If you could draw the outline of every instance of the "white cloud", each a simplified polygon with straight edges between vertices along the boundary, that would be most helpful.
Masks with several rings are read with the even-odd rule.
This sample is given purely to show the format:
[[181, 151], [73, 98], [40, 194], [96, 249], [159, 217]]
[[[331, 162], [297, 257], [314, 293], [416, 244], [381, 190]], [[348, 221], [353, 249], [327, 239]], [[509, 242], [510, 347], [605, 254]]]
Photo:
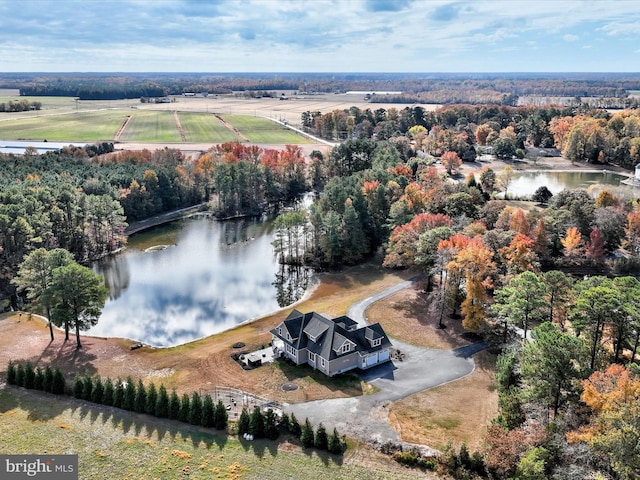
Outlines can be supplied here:
[[568, 42], [574, 42], [578, 40], [580, 38], [576, 35], [571, 34], [567, 34], [563, 36], [563, 39]]

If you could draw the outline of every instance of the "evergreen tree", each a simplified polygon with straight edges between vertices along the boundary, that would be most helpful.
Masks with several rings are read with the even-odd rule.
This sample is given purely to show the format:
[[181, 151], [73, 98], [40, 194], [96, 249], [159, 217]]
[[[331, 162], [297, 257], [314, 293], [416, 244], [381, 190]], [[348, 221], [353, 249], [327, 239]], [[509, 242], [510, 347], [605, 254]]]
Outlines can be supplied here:
[[82, 399], [84, 384], [84, 380], [83, 376], [79, 375], [74, 376], [73, 392], [73, 396], [78, 399]]
[[287, 413], [283, 413], [279, 423], [279, 427], [282, 432], [288, 433], [290, 430], [290, 421], [289, 416]]
[[24, 385], [25, 371], [23, 365], [20, 363], [18, 363], [16, 368], [15, 379], [15, 384], [18, 386], [23, 387]]
[[157, 396], [157, 391], [154, 383], [150, 383], [146, 396], [145, 413], [152, 415], [156, 414], [155, 413], [158, 395]]
[[10, 360], [7, 367], [7, 384], [10, 385], [15, 385], [16, 383], [16, 368], [14, 363]]
[[113, 402], [112, 405], [117, 408], [124, 408], [125, 387], [122, 380], [118, 378], [114, 386]]
[[91, 400], [91, 398], [93, 387], [93, 380], [90, 376], [86, 376], [83, 378], [83, 382], [81, 398], [84, 400], [89, 401]]
[[113, 383], [110, 377], [107, 377], [104, 383], [104, 387], [102, 403], [108, 406], [113, 406], [114, 394], [114, 388]]
[[41, 390], [43, 390], [43, 386], [44, 376], [42, 369], [40, 367], [36, 367], [35, 371], [34, 380], [34, 389]]
[[166, 389], [162, 383], [159, 388], [158, 395], [155, 408], [155, 416], [161, 418], [167, 418], [169, 415], [169, 397]]
[[301, 435], [301, 427], [294, 413], [292, 413], [290, 419], [289, 432], [294, 436], [299, 439]]
[[138, 413], [144, 413], [146, 405], [146, 390], [144, 385], [141, 379], [139, 379], [137, 384], [136, 389], [134, 400], [134, 411]]
[[28, 389], [33, 389], [34, 385], [35, 373], [34, 368], [31, 362], [27, 362], [24, 367], [24, 371], [23, 386]]
[[238, 422], [238, 435], [244, 435], [245, 433], [249, 433], [250, 421], [250, 417], [248, 411], [246, 407], [244, 407], [240, 415]]
[[51, 393], [56, 394], [65, 394], [65, 388], [66, 384], [64, 375], [60, 369], [56, 368], [53, 374]]
[[96, 376], [95, 379], [92, 390], [91, 399], [92, 403], [103, 404], [104, 387], [102, 381], [102, 379], [98, 376]]
[[272, 409], [268, 409], [264, 416], [264, 436], [269, 439], [274, 440], [278, 438], [279, 432], [277, 422], [277, 417]]
[[314, 442], [316, 448], [323, 450], [328, 450], [328, 438], [326, 430], [322, 423], [320, 423], [316, 431]]
[[53, 371], [49, 365], [48, 364], [45, 368], [43, 378], [43, 390], [47, 392], [51, 392], [52, 388], [53, 380]]
[[180, 399], [174, 388], [169, 398], [169, 403], [168, 418], [171, 419], [177, 420], [179, 417], [181, 404]]
[[190, 405], [189, 407], [188, 422], [193, 425], [200, 425], [202, 420], [202, 400], [199, 394], [195, 390], [192, 394]]
[[129, 375], [125, 381], [124, 392], [122, 404], [122, 408], [126, 410], [133, 411], [134, 409], [136, 394], [136, 388], [132, 379]]
[[336, 429], [334, 428], [332, 435], [328, 438], [328, 452], [335, 454], [342, 454], [344, 451], [344, 445], [340, 438]]
[[259, 406], [255, 406], [250, 416], [249, 431], [255, 438], [260, 438], [264, 437], [265, 430], [264, 418]]
[[220, 399], [217, 403], [215, 409], [214, 416], [215, 428], [219, 430], [226, 430], [228, 423], [228, 413], [225, 406]]
[[181, 398], [179, 411], [177, 420], [187, 423], [189, 419], [190, 403], [190, 399], [188, 395], [184, 393]]
[[202, 412], [201, 425], [204, 427], [210, 428], [214, 427], [215, 423], [215, 407], [212, 399], [210, 395], [205, 395], [202, 407]]
[[300, 439], [304, 447], [309, 448], [314, 446], [315, 442], [315, 438], [313, 428], [308, 418], [306, 418], [305, 422], [301, 429]]

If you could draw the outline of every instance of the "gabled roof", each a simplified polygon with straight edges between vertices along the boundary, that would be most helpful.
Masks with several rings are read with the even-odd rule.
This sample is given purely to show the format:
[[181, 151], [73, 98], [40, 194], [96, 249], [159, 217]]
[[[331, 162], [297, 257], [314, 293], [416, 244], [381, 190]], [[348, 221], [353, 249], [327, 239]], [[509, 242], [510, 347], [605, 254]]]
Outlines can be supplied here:
[[[309, 352], [314, 353], [327, 360], [331, 360], [356, 351], [363, 353], [371, 353], [389, 347], [391, 343], [379, 323], [357, 328], [358, 323], [345, 315], [332, 320], [314, 312], [302, 313], [294, 309], [279, 326], [273, 329], [271, 333], [277, 336], [297, 349], [307, 348]], [[279, 335], [278, 330], [283, 325], [292, 337], [291, 341]], [[347, 342], [355, 346], [348, 352], [342, 353], [342, 346]], [[373, 340], [380, 340], [380, 345], [372, 346]]]

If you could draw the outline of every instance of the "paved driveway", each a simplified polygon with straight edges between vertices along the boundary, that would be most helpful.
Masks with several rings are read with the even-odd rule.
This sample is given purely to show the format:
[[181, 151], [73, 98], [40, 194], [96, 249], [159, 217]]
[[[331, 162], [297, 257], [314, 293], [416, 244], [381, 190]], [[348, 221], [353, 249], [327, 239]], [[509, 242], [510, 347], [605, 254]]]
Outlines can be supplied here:
[[[312, 424], [317, 425], [322, 422], [329, 432], [335, 427], [341, 433], [361, 438], [366, 441], [376, 440], [380, 442], [399, 440], [399, 434], [388, 425], [388, 404], [418, 392], [459, 379], [473, 372], [475, 365], [471, 356], [488, 346], [484, 343], [478, 343], [452, 350], [436, 350], [418, 347], [392, 339], [393, 346], [403, 354], [402, 360], [397, 359], [369, 370], [360, 375], [363, 379], [379, 388], [378, 392], [371, 395], [341, 399], [322, 400], [289, 405], [285, 405], [286, 412], [295, 414], [299, 421], [303, 421], [307, 416]], [[368, 306], [411, 285], [412, 279], [396, 285], [353, 305], [347, 315], [362, 325], [366, 323], [364, 313]]]

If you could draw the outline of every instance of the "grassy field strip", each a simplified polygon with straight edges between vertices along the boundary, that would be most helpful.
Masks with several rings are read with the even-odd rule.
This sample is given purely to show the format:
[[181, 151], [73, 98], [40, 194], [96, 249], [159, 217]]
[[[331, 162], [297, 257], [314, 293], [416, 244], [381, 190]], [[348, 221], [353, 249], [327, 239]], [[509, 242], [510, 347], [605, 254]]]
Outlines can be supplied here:
[[140, 142], [144, 141], [161, 142], [181, 142], [181, 138], [172, 112], [158, 112], [138, 111], [133, 114], [130, 121], [120, 137], [120, 141], [127, 141]]
[[221, 115], [225, 120], [232, 125], [253, 143], [280, 144], [290, 144], [311, 143], [309, 139], [290, 130], [270, 120], [261, 117], [238, 115]]
[[121, 110], [103, 110], [105, 111], [72, 113], [64, 115], [47, 116], [0, 122], [0, 138], [10, 140], [38, 140], [80, 142], [92, 143], [98, 141], [112, 140], [128, 112]]
[[188, 143], [189, 142], [223, 143], [228, 142], [240, 141], [239, 137], [222, 124], [213, 114], [192, 113], [184, 112], [179, 112], [178, 114]]
[[406, 471], [392, 464], [388, 469], [350, 464], [348, 450], [346, 459], [315, 451], [303, 451], [283, 440], [279, 443], [267, 441], [242, 442], [235, 436], [228, 436], [178, 423], [62, 397], [12, 387], [0, 389], [0, 452], [15, 454], [79, 454], [79, 479], [162, 479], [187, 477], [191, 479], [295, 479], [312, 478], [316, 480], [331, 479], [383, 479], [396, 480], [423, 477], [416, 471]]

